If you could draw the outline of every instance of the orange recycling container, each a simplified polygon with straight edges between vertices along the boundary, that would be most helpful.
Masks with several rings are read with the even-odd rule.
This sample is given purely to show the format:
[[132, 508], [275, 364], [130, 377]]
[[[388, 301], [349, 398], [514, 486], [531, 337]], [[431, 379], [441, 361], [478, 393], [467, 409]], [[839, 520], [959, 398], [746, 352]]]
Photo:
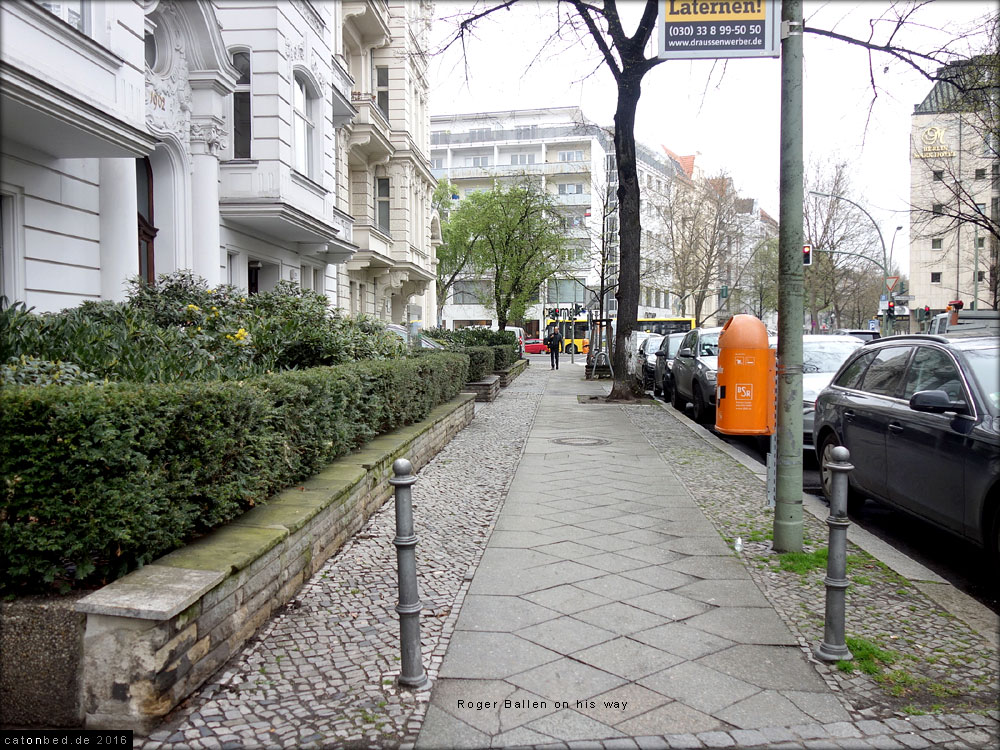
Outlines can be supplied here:
[[717, 379], [716, 429], [721, 433], [739, 435], [769, 435], [775, 430], [776, 351], [769, 347], [767, 330], [762, 321], [751, 315], [740, 314], [729, 318], [720, 334]]

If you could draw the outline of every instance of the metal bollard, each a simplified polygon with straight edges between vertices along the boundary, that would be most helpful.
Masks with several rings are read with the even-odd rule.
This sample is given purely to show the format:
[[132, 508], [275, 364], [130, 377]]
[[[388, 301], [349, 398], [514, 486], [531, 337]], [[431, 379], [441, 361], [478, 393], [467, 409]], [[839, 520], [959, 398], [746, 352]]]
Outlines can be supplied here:
[[392, 468], [395, 476], [387, 481], [395, 488], [396, 536], [393, 541], [397, 549], [397, 564], [399, 587], [399, 601], [395, 609], [400, 619], [401, 671], [397, 682], [402, 686], [418, 689], [426, 687], [429, 681], [423, 668], [420, 645], [420, 614], [422, 606], [418, 596], [415, 557], [415, 549], [418, 540], [414, 532], [411, 487], [417, 480], [412, 474], [412, 464], [406, 459], [401, 458], [394, 461]]
[[830, 512], [827, 522], [829, 531], [827, 575], [825, 579], [826, 591], [825, 624], [823, 642], [814, 649], [815, 657], [825, 661], [852, 660], [853, 656], [845, 642], [845, 604], [846, 592], [849, 582], [846, 577], [846, 553], [848, 520], [847, 513], [848, 473], [853, 470], [848, 449], [842, 446], [836, 446], [831, 453], [832, 462], [826, 464], [833, 473]]

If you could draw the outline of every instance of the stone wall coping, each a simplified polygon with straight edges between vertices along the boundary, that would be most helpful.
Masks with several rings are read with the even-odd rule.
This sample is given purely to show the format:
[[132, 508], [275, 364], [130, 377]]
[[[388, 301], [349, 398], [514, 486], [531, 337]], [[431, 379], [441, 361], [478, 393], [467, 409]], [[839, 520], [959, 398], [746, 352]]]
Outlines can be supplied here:
[[227, 574], [221, 571], [186, 569], [151, 563], [75, 602], [75, 610], [80, 613], [126, 617], [148, 620], [166, 620], [185, 610], [225, 579]]
[[483, 386], [491, 384], [499, 380], [501, 375], [496, 374], [492, 374], [483, 379], [479, 381], [471, 381], [465, 385], [472, 386]]
[[522, 370], [527, 368], [529, 361], [523, 358], [516, 361], [510, 366], [504, 369], [500, 369], [493, 371], [497, 374], [509, 374], [516, 371], [518, 373]]
[[463, 392], [450, 401], [433, 409], [426, 420], [377, 437], [355, 452], [335, 461], [323, 470], [302, 483], [275, 494], [267, 503], [250, 510], [231, 522], [86, 596], [76, 602], [76, 612], [161, 621], [167, 620], [184, 611], [228, 577], [246, 568], [303, 526], [325, 508], [349, 496], [352, 489], [365, 478], [368, 469], [392, 458], [415, 438], [427, 430], [443, 415], [475, 399], [475, 394]]

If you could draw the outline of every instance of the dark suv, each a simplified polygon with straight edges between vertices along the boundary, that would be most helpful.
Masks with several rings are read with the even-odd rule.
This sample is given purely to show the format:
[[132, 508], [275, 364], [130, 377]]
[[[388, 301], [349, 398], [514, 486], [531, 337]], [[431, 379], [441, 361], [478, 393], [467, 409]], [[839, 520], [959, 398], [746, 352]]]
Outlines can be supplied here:
[[849, 507], [856, 508], [867, 496], [919, 517], [984, 547], [996, 557], [1000, 552], [1000, 343], [995, 337], [906, 335], [870, 341], [851, 355], [817, 399], [813, 433], [825, 492], [829, 499], [831, 472], [826, 466], [834, 446], [843, 445], [849, 448], [854, 469], [850, 474]]

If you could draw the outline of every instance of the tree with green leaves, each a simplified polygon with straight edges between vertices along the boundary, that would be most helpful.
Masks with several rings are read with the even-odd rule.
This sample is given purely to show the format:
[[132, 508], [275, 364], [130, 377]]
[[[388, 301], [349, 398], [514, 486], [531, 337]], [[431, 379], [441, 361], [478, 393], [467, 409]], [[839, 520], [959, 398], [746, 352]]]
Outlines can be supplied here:
[[436, 286], [438, 310], [437, 315], [439, 324], [441, 323], [442, 309], [456, 282], [463, 278], [470, 268], [471, 255], [469, 245], [461, 240], [461, 232], [453, 238], [450, 217], [453, 206], [453, 196], [457, 196], [458, 188], [446, 179], [440, 178], [432, 196], [432, 207], [438, 214], [441, 223], [442, 243], [437, 249], [437, 273]]
[[565, 247], [565, 236], [559, 222], [557, 206], [553, 200], [533, 183], [525, 181], [509, 184], [495, 183], [491, 190], [475, 192], [465, 198], [450, 214], [443, 235], [454, 258], [462, 259], [463, 265], [458, 277], [467, 277], [472, 274], [489, 280], [490, 295], [481, 301], [494, 309], [500, 330], [510, 323], [524, 318], [528, 306], [536, 302], [539, 288], [559, 270]]

